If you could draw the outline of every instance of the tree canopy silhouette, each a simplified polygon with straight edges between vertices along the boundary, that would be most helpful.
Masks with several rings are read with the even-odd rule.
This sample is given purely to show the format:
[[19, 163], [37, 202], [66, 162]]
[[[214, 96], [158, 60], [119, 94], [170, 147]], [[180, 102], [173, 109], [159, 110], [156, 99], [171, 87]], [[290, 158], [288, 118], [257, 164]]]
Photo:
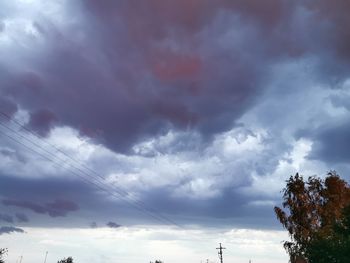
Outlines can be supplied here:
[[[288, 231], [292, 241], [284, 241], [284, 247], [290, 256], [290, 261], [295, 262], [297, 258], [308, 258], [310, 263], [321, 261], [312, 261], [316, 254], [321, 255], [326, 252], [326, 242], [328, 246], [333, 242], [339, 241], [338, 230], [345, 227], [347, 217], [345, 208], [350, 205], [350, 186], [334, 172], [330, 172], [324, 180], [316, 177], [310, 177], [306, 181], [298, 174], [289, 178], [286, 182], [286, 187], [282, 190], [283, 196], [282, 208], [275, 207], [275, 212], [279, 220]], [[337, 251], [344, 249], [341, 247], [337, 247]], [[341, 261], [332, 261], [328, 260], [327, 262], [343, 262]]]
[[71, 257], [66, 258], [68, 259], [63, 259], [57, 262], [60, 263], [73, 263], [73, 258]]
[[4, 257], [8, 250], [5, 248], [0, 248], [0, 263], [4, 263], [5, 261], [4, 262]]
[[348, 263], [350, 259], [350, 205], [344, 209], [343, 216], [344, 216], [342, 221], [336, 221], [333, 227], [334, 232], [332, 236], [328, 236], [326, 237], [322, 236], [318, 236], [310, 245], [306, 252], [306, 255], [310, 263]]

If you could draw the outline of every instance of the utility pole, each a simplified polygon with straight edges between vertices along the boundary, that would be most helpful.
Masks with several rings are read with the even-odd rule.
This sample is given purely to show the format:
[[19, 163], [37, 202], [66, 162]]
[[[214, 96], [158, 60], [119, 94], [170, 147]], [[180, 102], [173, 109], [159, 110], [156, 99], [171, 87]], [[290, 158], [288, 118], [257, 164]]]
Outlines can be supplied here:
[[21, 254], [19, 263], [22, 263], [23, 256]]
[[44, 263], [46, 263], [48, 252], [49, 251], [46, 251]]
[[227, 248], [222, 247], [221, 242], [219, 248], [216, 248], [218, 251], [219, 249], [218, 254], [219, 258], [221, 263], [223, 263], [223, 251], [222, 250]]

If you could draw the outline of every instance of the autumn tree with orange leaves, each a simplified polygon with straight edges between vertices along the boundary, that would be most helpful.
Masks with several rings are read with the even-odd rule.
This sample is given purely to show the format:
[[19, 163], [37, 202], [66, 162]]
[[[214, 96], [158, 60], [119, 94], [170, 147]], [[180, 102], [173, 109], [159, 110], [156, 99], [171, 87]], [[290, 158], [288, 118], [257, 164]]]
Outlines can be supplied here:
[[[344, 211], [346, 207], [350, 206], [350, 186], [334, 172], [330, 172], [324, 180], [316, 177], [310, 177], [306, 180], [298, 174], [289, 178], [286, 182], [286, 187], [282, 190], [283, 196], [282, 208], [275, 206], [275, 212], [279, 221], [282, 223], [283, 227], [287, 229], [292, 241], [285, 241], [284, 246], [290, 257], [290, 261], [293, 263], [301, 258], [308, 259], [309, 255], [315, 250], [315, 246], [320, 243], [320, 240], [333, 240], [336, 235], [335, 226], [341, 225], [344, 220]], [[331, 262], [339, 262], [337, 261], [328, 261]]]

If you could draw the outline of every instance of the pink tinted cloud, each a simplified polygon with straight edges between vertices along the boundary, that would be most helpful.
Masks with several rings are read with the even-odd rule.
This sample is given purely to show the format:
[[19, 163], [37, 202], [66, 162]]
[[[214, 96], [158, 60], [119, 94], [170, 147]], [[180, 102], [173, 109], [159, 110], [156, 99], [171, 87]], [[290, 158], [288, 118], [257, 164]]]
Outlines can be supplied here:
[[313, 13], [315, 18], [315, 25], [320, 23], [327, 26], [322, 30], [318, 30], [319, 38], [329, 46], [334, 46], [336, 47], [331, 51], [335, 51], [342, 59], [349, 60], [350, 56], [350, 30], [348, 25], [350, 24], [350, 18], [349, 14], [350, 6], [350, 2], [346, 0], [337, 0], [329, 1], [325, 0], [315, 1], [308, 0], [310, 1], [306, 1], [305, 6], [310, 9]]
[[168, 51], [162, 52], [156, 52], [152, 61], [151, 69], [154, 74], [158, 79], [164, 81], [185, 80], [195, 80], [200, 73], [202, 65], [202, 59], [197, 55], [193, 54], [185, 54]]
[[[28, 126], [46, 136], [54, 125], [67, 125], [79, 130], [81, 134], [90, 137], [116, 151], [126, 152], [136, 143], [174, 128], [179, 129], [189, 126], [201, 134], [210, 135], [230, 129], [235, 121], [246, 111], [263, 92], [269, 76], [268, 71], [274, 63], [287, 53], [300, 55], [304, 49], [299, 49], [299, 40], [295, 35], [280, 29], [289, 24], [293, 11], [288, 12], [288, 1], [272, 0], [261, 1], [225, 0], [153, 0], [143, 1], [85, 0], [80, 2], [77, 15], [76, 24], [68, 24], [61, 28], [53, 23], [38, 19], [35, 23], [44, 48], [38, 56], [25, 53], [27, 70], [21, 69], [11, 81], [8, 90], [11, 100], [31, 114]], [[27, 45], [35, 47], [36, 41]]]
[[39, 135], [44, 137], [48, 135], [50, 131], [57, 119], [56, 115], [51, 111], [47, 109], [42, 109], [30, 113], [30, 119], [27, 125], [29, 128], [37, 132]]

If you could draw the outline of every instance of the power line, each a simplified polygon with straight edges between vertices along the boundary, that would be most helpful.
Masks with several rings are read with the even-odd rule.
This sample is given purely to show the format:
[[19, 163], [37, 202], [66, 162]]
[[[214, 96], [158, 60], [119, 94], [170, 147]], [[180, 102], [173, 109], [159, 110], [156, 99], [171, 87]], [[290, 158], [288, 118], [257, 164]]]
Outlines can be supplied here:
[[[81, 162], [75, 159], [65, 152], [53, 144], [44, 141], [44, 143], [52, 147], [58, 152], [59, 152], [67, 157], [74, 162], [79, 163], [77, 164], [81, 166], [84, 168], [93, 173], [97, 176], [104, 180], [105, 178], [101, 175], [96, 172], [85, 165], [80, 163]], [[22, 129], [23, 129], [31, 134], [36, 138], [43, 141], [38, 134], [34, 132], [28, 128], [23, 124], [16, 120], [12, 118], [7, 114], [3, 112], [0, 111], [0, 114], [10, 121], [16, 124]], [[129, 194], [126, 192], [125, 190], [125, 194]]]
[[[87, 179], [85, 177], [78, 173], [71, 170], [70, 172], [78, 177], [87, 183], [92, 185], [101, 190], [123, 201], [124, 201], [134, 208], [140, 211], [158, 221], [165, 223], [169, 225], [174, 225], [180, 228], [184, 228], [169, 219], [165, 218], [165, 216], [160, 217], [153, 213], [152, 213], [145, 208], [133, 203], [134, 202], [127, 200], [131, 198], [123, 196], [119, 193], [118, 194], [120, 195], [116, 195], [115, 192], [111, 192], [111, 191], [107, 189], [104, 183], [100, 181], [95, 179], [95, 182]], [[0, 134], [1, 133], [17, 143], [21, 145], [36, 154], [49, 161], [54, 163], [55, 164], [59, 164], [59, 163], [51, 158], [46, 156], [46, 155], [39, 152], [30, 147], [11, 136], [0, 130]], [[71, 165], [70, 166], [77, 170], [79, 170], [79, 169]], [[0, 125], [4, 126], [1, 123], [0, 124]]]
[[[126, 190], [120, 188], [115, 186], [118, 189], [114, 189], [118, 194], [118, 196], [113, 192], [105, 188], [106, 184], [94, 176], [78, 167], [70, 163], [69, 166], [95, 181], [90, 181], [80, 174], [76, 172], [72, 171], [71, 172], [87, 183], [91, 184], [113, 196], [126, 202], [133, 207], [138, 210], [157, 220], [167, 224], [174, 225], [179, 228], [183, 228], [175, 222], [160, 214], [153, 209], [148, 208], [142, 201], [136, 200], [132, 198]], [[4, 124], [0, 122], [2, 126], [14, 133], [26, 141], [29, 142], [47, 153], [41, 153], [7, 134], [4, 132], [0, 132], [12, 140], [33, 152], [39, 155], [50, 162], [57, 163], [62, 161], [62, 158], [58, 159], [57, 156], [43, 147], [17, 131]], [[62, 154], [70, 159], [74, 162], [79, 163], [83, 168], [92, 172], [98, 177], [104, 180], [105, 178], [100, 175], [91, 169], [86, 167], [82, 165], [72, 157], [60, 149], [48, 143], [52, 148], [53, 147]], [[22, 124], [8, 116], [7, 114], [0, 111], [0, 113], [8, 119], [16, 123], [18, 126], [34, 135], [34, 136], [40, 140], [43, 140], [35, 134], [30, 130]], [[47, 156], [48, 155], [52, 156], [54, 159]]]
[[[135, 203], [136, 203], [140, 206], [143, 207], [150, 212], [156, 214], [167, 221], [171, 221], [171, 220], [165, 217], [151, 207], [147, 207], [147, 204], [142, 201], [143, 200], [138, 200], [129, 195], [128, 191], [124, 189], [113, 184], [114, 188], [112, 189], [115, 190], [119, 193], [118, 194], [125, 198], [124, 195]], [[52, 147], [58, 152], [59, 152], [65, 156], [69, 159], [76, 163], [83, 168], [92, 173], [96, 176], [100, 178], [101, 178], [104, 182], [105, 178], [94, 170], [83, 164], [82, 164], [64, 151], [52, 144], [44, 141], [44, 143]], [[36, 138], [39, 140], [43, 141], [41, 137], [39, 135], [28, 128], [23, 124], [18, 121], [7, 114], [3, 112], [0, 111], [0, 115], [2, 115], [8, 120], [16, 124], [22, 129], [23, 129], [31, 134]], [[44, 149], [39, 145], [38, 145], [32, 141], [30, 141], [34, 144], [42, 149]], [[177, 225], [174, 221], [172, 224]], [[79, 168], [74, 168], [79, 170], [81, 169]], [[24, 136], [21, 133], [20, 136]], [[51, 151], [49, 154], [52, 155]], [[53, 156], [56, 158], [56, 155]], [[90, 173], [89, 176], [91, 176]], [[44, 150], [47, 152], [45, 149]]]

